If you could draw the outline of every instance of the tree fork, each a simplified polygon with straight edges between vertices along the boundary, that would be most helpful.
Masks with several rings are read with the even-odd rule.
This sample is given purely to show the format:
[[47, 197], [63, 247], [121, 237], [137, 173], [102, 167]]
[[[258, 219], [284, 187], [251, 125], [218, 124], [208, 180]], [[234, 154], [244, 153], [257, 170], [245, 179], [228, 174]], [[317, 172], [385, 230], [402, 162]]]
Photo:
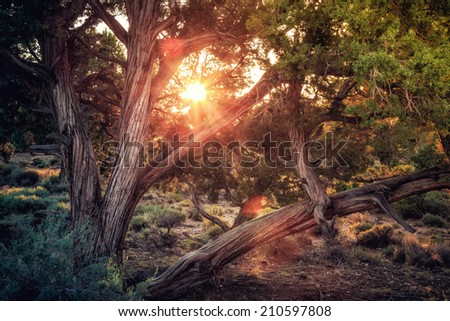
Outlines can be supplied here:
[[[195, 251], [181, 258], [172, 266], [149, 285], [147, 299], [171, 299], [181, 296], [191, 289], [208, 281], [216, 275], [220, 269], [233, 260], [256, 247], [282, 238], [288, 235], [304, 231], [318, 224], [312, 215], [314, 203], [310, 200], [305, 200], [284, 207], [278, 210], [248, 222], [226, 233]], [[325, 218], [330, 219], [336, 216], [344, 216], [357, 212], [376, 208], [377, 204], [369, 200], [370, 196], [378, 192], [381, 185], [387, 187], [385, 195], [387, 202], [395, 202], [410, 196], [435, 190], [450, 188], [450, 169], [433, 168], [411, 174], [390, 178], [362, 187], [330, 195], [330, 205], [325, 213]]]

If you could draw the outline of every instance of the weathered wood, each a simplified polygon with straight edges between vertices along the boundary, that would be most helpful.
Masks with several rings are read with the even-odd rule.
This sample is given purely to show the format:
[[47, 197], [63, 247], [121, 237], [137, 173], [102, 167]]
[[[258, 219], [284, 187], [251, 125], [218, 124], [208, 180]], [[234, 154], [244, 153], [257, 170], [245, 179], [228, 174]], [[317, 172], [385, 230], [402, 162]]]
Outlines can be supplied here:
[[230, 230], [230, 227], [224, 222], [219, 218], [209, 214], [203, 207], [198, 197], [197, 192], [195, 186], [191, 182], [186, 179], [184, 181], [189, 187], [189, 191], [191, 196], [191, 200], [195, 208], [200, 215], [206, 219], [212, 222], [221, 228], [225, 232]]
[[[222, 267], [241, 255], [256, 247], [279, 239], [288, 235], [304, 231], [316, 225], [313, 215], [314, 203], [310, 200], [305, 200], [282, 208], [266, 215], [245, 223], [233, 229], [195, 251], [181, 258], [163, 274], [155, 279], [149, 286], [147, 299], [170, 299], [178, 297], [195, 287], [206, 282], [215, 276]], [[324, 216], [329, 219], [336, 215], [343, 216], [356, 212], [375, 208], [377, 204], [361, 197], [383, 192], [389, 202], [395, 202], [409, 196], [434, 190], [450, 188], [450, 169], [440, 170], [435, 168], [411, 174], [388, 179], [362, 187], [329, 196], [331, 203]]]

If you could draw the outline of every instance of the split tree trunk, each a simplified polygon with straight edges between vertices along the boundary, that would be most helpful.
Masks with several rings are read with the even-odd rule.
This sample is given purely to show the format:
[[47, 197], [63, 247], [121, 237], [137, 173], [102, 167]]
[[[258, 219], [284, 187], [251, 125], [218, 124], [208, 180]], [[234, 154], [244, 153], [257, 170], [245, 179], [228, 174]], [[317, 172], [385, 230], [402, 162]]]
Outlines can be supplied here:
[[[149, 285], [147, 299], [174, 299], [184, 294], [193, 288], [214, 278], [221, 268], [238, 257], [256, 247], [282, 238], [288, 235], [307, 230], [317, 224], [312, 214], [314, 210], [314, 201], [306, 200], [282, 208], [267, 215], [248, 222], [226, 233], [195, 251], [184, 256]], [[329, 219], [336, 216], [344, 216], [356, 212], [372, 209], [379, 205], [371, 199], [375, 193], [383, 193], [389, 202], [395, 202], [412, 195], [418, 194], [441, 189], [450, 188], [450, 170], [431, 169], [407, 175], [391, 178], [362, 187], [339, 193], [330, 196], [330, 205], [325, 214], [325, 218]]]

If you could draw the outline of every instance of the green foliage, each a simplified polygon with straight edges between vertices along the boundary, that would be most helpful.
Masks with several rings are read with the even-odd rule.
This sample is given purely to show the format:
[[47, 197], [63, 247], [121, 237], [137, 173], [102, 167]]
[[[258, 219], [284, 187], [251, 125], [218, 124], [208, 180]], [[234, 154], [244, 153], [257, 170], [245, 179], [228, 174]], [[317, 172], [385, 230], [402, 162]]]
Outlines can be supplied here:
[[182, 194], [174, 193], [169, 195], [169, 199], [173, 201], [174, 202], [180, 202], [184, 200], [185, 198], [186, 197]]
[[136, 215], [132, 217], [130, 224], [130, 228], [135, 231], [139, 231], [145, 228], [150, 222], [147, 216], [143, 215]]
[[449, 203], [450, 199], [446, 192], [441, 192], [437, 191], [435, 192], [430, 192], [423, 196], [413, 196], [405, 199], [395, 204], [394, 203], [394, 207], [404, 218], [419, 219], [423, 217], [425, 213], [429, 213], [435, 215], [445, 218], [449, 215], [450, 211], [450, 207]]
[[0, 146], [1, 151], [1, 155], [3, 159], [4, 162], [7, 163], [9, 162], [13, 155], [15, 150], [15, 148], [13, 144], [9, 142], [8, 142]]
[[214, 224], [214, 225], [209, 226], [206, 230], [205, 233], [208, 239], [213, 239], [218, 237], [224, 233], [224, 231], [218, 226]]
[[178, 211], [169, 209], [167, 209], [163, 211], [154, 212], [151, 216], [151, 223], [160, 228], [164, 228], [167, 230], [167, 234], [170, 234], [171, 229], [176, 226], [180, 225], [186, 219], [185, 215]]
[[184, 222], [186, 218], [184, 214], [178, 210], [177, 210], [159, 205], [139, 205], [136, 209], [135, 214], [132, 219], [130, 224], [132, 229], [136, 231], [142, 230], [150, 225], [154, 225], [155, 227], [162, 228], [166, 229], [166, 234], [170, 234], [172, 228], [179, 225]]
[[5, 300], [121, 300], [133, 298], [133, 293], [124, 291], [122, 279], [123, 274], [120, 268], [105, 259], [100, 259], [96, 262], [77, 269], [74, 265], [73, 257], [76, 253], [73, 245], [75, 241], [79, 242], [84, 239], [88, 239], [89, 228], [81, 228], [72, 232], [64, 215], [55, 215], [47, 218], [42, 224], [35, 227], [21, 226], [21, 237], [15, 240], [8, 247], [0, 246], [0, 257], [0, 299]]
[[40, 179], [40, 177], [38, 173], [34, 171], [30, 170], [25, 170], [27, 171], [19, 172], [13, 177], [13, 181], [15, 186], [22, 186], [26, 187], [29, 186], [33, 186], [39, 183]]
[[428, 145], [418, 150], [412, 155], [409, 157], [414, 164], [417, 169], [422, 169], [430, 167], [442, 165], [445, 159], [445, 155], [437, 151], [434, 145]]
[[50, 162], [47, 160], [43, 158], [38, 157], [34, 157], [32, 161], [32, 165], [37, 168], [46, 168], [50, 167]]
[[47, 209], [48, 203], [44, 200], [35, 195], [25, 196], [27, 195], [16, 195], [0, 194], [0, 216], [15, 214], [31, 214], [37, 211]]
[[423, 217], [424, 213], [417, 205], [418, 204], [413, 204], [405, 202], [400, 203], [402, 204], [397, 204], [396, 206], [397, 210], [402, 217], [408, 219], [419, 219]]
[[356, 244], [366, 247], [371, 248], [382, 248], [388, 246], [392, 241], [393, 227], [389, 224], [376, 224], [371, 228], [358, 234], [356, 240]]
[[444, 219], [442, 217], [428, 213], [422, 217], [422, 222], [426, 225], [432, 227], [446, 227], [446, 223]]
[[351, 227], [357, 234], [371, 229], [374, 225], [373, 223], [367, 222], [361, 222], [353, 225]]
[[42, 183], [42, 186], [50, 192], [53, 193], [60, 193], [65, 192], [67, 191], [67, 187], [66, 182], [62, 179], [61, 179], [59, 175], [53, 175], [49, 177]]
[[41, 186], [31, 188], [16, 187], [12, 188], [4, 189], [0, 192], [0, 216], [3, 216], [15, 214], [31, 214], [43, 210], [50, 210], [54, 211], [67, 212], [69, 208], [67, 202], [69, 201], [67, 193], [56, 196], [52, 196], [49, 191]]

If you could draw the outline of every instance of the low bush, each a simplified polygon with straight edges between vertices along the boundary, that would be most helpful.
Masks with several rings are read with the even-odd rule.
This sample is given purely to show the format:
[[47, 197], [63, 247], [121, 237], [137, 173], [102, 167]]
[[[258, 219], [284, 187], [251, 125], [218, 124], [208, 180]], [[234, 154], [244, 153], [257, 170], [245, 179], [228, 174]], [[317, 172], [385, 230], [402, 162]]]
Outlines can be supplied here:
[[361, 223], [357, 223], [351, 226], [351, 229], [357, 234], [358, 234], [365, 231], [370, 230], [374, 225], [373, 223], [369, 222], [359, 222]]
[[4, 162], [7, 163], [8, 163], [13, 156], [15, 151], [15, 148], [13, 144], [9, 142], [3, 144], [0, 149], [0, 152]]
[[356, 260], [363, 263], [366, 263], [378, 265], [382, 263], [383, 259], [379, 252], [375, 253], [364, 249], [364, 248], [357, 246], [351, 252], [350, 256], [352, 260]]
[[450, 268], [450, 247], [447, 243], [447, 245], [442, 244], [444, 245], [439, 245], [436, 249], [436, 251], [445, 267]]
[[151, 219], [152, 224], [160, 228], [165, 228], [167, 234], [170, 234], [171, 229], [176, 226], [180, 225], [186, 219], [185, 215], [178, 211], [170, 209], [166, 209], [163, 211], [156, 212], [152, 214]]
[[25, 170], [27, 171], [22, 171], [17, 173], [13, 178], [13, 182], [15, 186], [19, 186], [26, 187], [34, 186], [39, 183], [40, 179], [40, 177], [38, 173], [34, 171], [30, 170]]
[[45, 200], [35, 195], [28, 196], [24, 195], [20, 195], [0, 194], [0, 215], [2, 216], [14, 214], [30, 214], [40, 210], [45, 210], [49, 204]]
[[406, 219], [420, 219], [423, 217], [424, 213], [418, 206], [419, 205], [411, 203], [405, 202], [403, 203], [399, 203], [396, 207], [396, 209], [401, 216]]
[[42, 186], [50, 192], [53, 193], [59, 193], [66, 192], [67, 190], [67, 185], [65, 181], [58, 176], [60, 175], [53, 175], [49, 177], [42, 183]]
[[393, 227], [389, 224], [376, 224], [371, 229], [358, 233], [356, 240], [356, 244], [359, 245], [370, 248], [382, 248], [388, 246], [392, 241]]
[[205, 233], [208, 239], [213, 239], [218, 237], [224, 233], [223, 229], [218, 226], [214, 224], [214, 225], [209, 226], [206, 230]]
[[138, 231], [150, 225], [154, 225], [155, 227], [162, 228], [166, 229], [165, 233], [169, 235], [172, 228], [179, 225], [185, 221], [186, 217], [181, 211], [171, 208], [164, 207], [160, 205], [139, 205], [136, 209], [135, 214], [131, 222], [131, 228], [136, 231]]
[[32, 161], [32, 166], [36, 167], [37, 168], [46, 168], [50, 167], [50, 162], [45, 159], [37, 157], [34, 157]]
[[444, 219], [442, 217], [428, 213], [422, 217], [422, 222], [426, 225], [430, 227], [446, 227], [446, 223]]
[[407, 234], [401, 241], [400, 247], [395, 254], [393, 260], [397, 263], [406, 263], [415, 266], [429, 266], [431, 261], [431, 256], [430, 252], [425, 249], [420, 243], [417, 239], [417, 237]]
[[89, 232], [87, 228], [74, 231], [70, 230], [69, 224], [63, 215], [51, 215], [43, 223], [35, 227], [22, 226], [22, 236], [6, 247], [0, 247], [0, 293], [0, 300], [117, 300], [136, 299], [133, 292], [124, 290], [122, 281], [123, 275], [122, 270], [105, 259], [100, 259], [91, 264], [81, 264], [82, 268], [75, 269], [73, 258], [76, 252], [73, 246], [75, 242], [80, 245], [79, 240], [88, 239], [87, 234]]
[[136, 215], [138, 216], [133, 216], [130, 223], [130, 228], [134, 231], [139, 231], [143, 229], [150, 224], [150, 223], [147, 217], [143, 215]]

